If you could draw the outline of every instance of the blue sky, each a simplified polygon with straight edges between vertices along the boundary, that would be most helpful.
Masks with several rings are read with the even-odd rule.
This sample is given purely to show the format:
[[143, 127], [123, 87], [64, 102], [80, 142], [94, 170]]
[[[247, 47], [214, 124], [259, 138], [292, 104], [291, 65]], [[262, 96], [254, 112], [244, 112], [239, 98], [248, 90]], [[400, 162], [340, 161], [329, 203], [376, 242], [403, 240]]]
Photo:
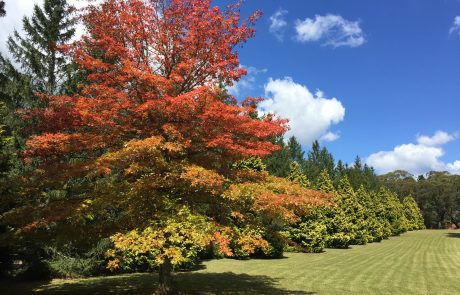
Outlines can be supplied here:
[[[339, 123], [331, 123], [325, 131], [340, 135], [334, 141], [321, 141], [337, 158], [352, 163], [357, 153], [366, 160], [370, 155], [385, 151], [389, 152], [375, 155], [368, 160], [380, 173], [400, 167], [417, 174], [433, 169], [449, 170], [454, 173], [460, 172], [453, 163], [460, 159], [460, 140], [459, 136], [460, 124], [460, 21], [455, 25], [456, 16], [460, 16], [460, 0], [414, 0], [356, 1], [330, 0], [266, 1], [246, 0], [241, 13], [245, 14], [260, 8], [264, 14], [257, 24], [257, 34], [240, 51], [241, 64], [253, 70], [248, 80], [238, 87], [238, 96], [259, 95], [270, 98], [275, 94], [265, 91], [270, 78], [274, 80], [291, 77], [293, 83], [307, 87], [312, 94], [321, 89], [324, 99], [336, 98], [346, 111]], [[434, 136], [437, 131], [443, 131], [428, 145], [421, 145], [416, 138], [423, 136]], [[300, 39], [296, 28], [306, 23], [307, 36]], [[294, 131], [296, 136], [308, 133], [309, 125]], [[281, 22], [278, 31], [269, 29], [275, 19]], [[324, 32], [317, 40], [318, 32], [322, 27]], [[304, 140], [304, 146], [308, 149], [309, 140]], [[315, 128], [315, 122], [306, 122], [311, 125]], [[348, 36], [344, 31], [353, 33]]]
[[[376, 1], [312, 0], [266, 1], [246, 0], [242, 7], [242, 15], [261, 8], [264, 16], [257, 22], [257, 34], [239, 50], [241, 63], [250, 73], [230, 90], [240, 99], [247, 95], [267, 97], [260, 109], [265, 112], [274, 111], [291, 119], [293, 127], [289, 134], [297, 135], [306, 150], [314, 138], [318, 138], [337, 158], [351, 163], [358, 154], [381, 173], [396, 169], [404, 169], [418, 175], [433, 169], [444, 170], [460, 174], [460, 76], [460, 0], [380, 0]], [[6, 0], [7, 17], [0, 19], [0, 52], [5, 53], [4, 41], [14, 27], [19, 28], [22, 15], [30, 15], [33, 2], [41, 4], [41, 0]], [[216, 0], [215, 4], [222, 5], [230, 1]]]

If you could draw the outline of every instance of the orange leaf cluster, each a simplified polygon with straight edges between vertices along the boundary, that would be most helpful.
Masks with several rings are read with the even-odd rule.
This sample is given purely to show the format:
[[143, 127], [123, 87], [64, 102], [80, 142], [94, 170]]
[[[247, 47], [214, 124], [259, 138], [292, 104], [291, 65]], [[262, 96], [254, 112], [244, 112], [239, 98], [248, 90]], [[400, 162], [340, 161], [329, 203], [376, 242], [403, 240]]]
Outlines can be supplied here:
[[29, 130], [33, 135], [28, 142], [26, 156], [47, 159], [61, 159], [66, 155], [84, 152], [86, 156], [96, 155], [102, 150], [116, 150], [129, 140], [157, 136], [182, 145], [192, 160], [203, 163], [203, 154], [218, 161], [230, 161], [251, 155], [266, 156], [279, 148], [269, 140], [287, 130], [286, 120], [270, 116], [260, 121], [249, 116], [255, 112], [257, 99], [240, 104], [217, 85], [229, 86], [246, 72], [239, 67], [238, 56], [234, 48], [254, 35], [253, 23], [260, 16], [257, 12], [241, 23], [238, 6], [231, 6], [224, 10], [211, 6], [211, 0], [149, 0], [107, 0], [99, 5], [90, 5], [84, 12], [82, 19], [89, 33], [81, 40], [64, 48], [68, 55], [73, 58], [81, 69], [88, 73], [87, 80], [81, 87], [81, 93], [70, 96], [47, 96], [48, 107], [22, 111], [23, 117], [37, 122]]

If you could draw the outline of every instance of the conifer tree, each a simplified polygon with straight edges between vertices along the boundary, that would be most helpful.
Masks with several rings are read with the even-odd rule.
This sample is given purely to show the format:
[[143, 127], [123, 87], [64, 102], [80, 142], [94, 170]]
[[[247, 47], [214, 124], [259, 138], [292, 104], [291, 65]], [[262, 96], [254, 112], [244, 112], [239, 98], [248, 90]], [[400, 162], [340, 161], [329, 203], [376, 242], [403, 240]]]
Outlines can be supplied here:
[[272, 175], [280, 177], [286, 177], [289, 172], [289, 165], [291, 162], [289, 152], [284, 141], [283, 137], [278, 137], [273, 141], [281, 148], [275, 152], [271, 155], [264, 158], [263, 160], [267, 168], [268, 172]]
[[382, 187], [377, 193], [376, 196], [378, 203], [376, 204], [377, 216], [381, 218], [390, 232], [385, 234], [385, 237], [392, 235], [398, 235], [406, 231], [408, 227], [408, 223], [406, 218], [404, 215], [403, 205], [400, 202], [396, 194], [393, 193]]
[[383, 236], [383, 230], [382, 225], [377, 218], [372, 198], [368, 191], [367, 192], [362, 184], [356, 192], [357, 197], [359, 202], [363, 209], [363, 214], [364, 222], [366, 230], [368, 242], [378, 242], [382, 240]]
[[340, 181], [338, 190], [339, 194], [338, 204], [338, 208], [340, 212], [338, 215], [342, 222], [346, 227], [344, 228], [345, 232], [349, 232], [351, 239], [351, 244], [364, 244], [368, 242], [367, 238], [368, 234], [366, 228], [367, 226], [364, 220], [364, 211], [362, 206], [358, 200], [357, 195], [353, 189], [347, 176], [344, 176]]
[[317, 178], [315, 188], [321, 191], [328, 193], [335, 193], [336, 191], [335, 189], [332, 181], [327, 170], [325, 168], [319, 175], [318, 180]]
[[307, 188], [311, 188], [311, 184], [306, 175], [303, 174], [301, 170], [300, 165], [296, 162], [295, 161], [291, 163], [290, 167], [290, 171], [287, 178], [292, 181], [297, 183], [303, 187]]
[[415, 230], [424, 229], [425, 227], [423, 217], [419, 208], [415, 200], [412, 196], [408, 196], [403, 199], [404, 214], [408, 222], [408, 230]]
[[302, 166], [304, 161], [305, 161], [304, 157], [304, 153], [300, 144], [295, 137], [296, 136], [293, 136], [289, 138], [286, 148], [287, 147], [288, 152], [291, 162], [293, 161], [297, 162], [300, 166]]
[[[322, 251], [326, 245], [327, 237], [327, 228], [325, 220], [325, 215], [328, 210], [331, 210], [327, 207], [320, 206], [313, 208], [301, 218], [301, 222], [295, 225], [290, 226], [287, 231], [289, 239], [300, 247], [300, 251], [317, 253]], [[290, 166], [290, 172], [288, 176], [288, 179], [301, 185], [306, 188], [310, 188], [311, 184], [306, 175], [301, 172], [299, 163], [293, 161]], [[324, 183], [324, 192], [331, 193], [333, 188], [327, 186], [332, 185], [331, 181], [327, 179], [328, 176], [326, 171]]]
[[60, 46], [64, 45], [69, 42], [75, 33], [75, 19], [72, 15], [72, 9], [65, 0], [45, 0], [42, 8], [35, 4], [32, 17], [23, 17], [23, 25], [24, 37], [16, 30], [9, 38], [7, 43], [9, 51], [15, 63], [20, 64], [20, 69], [16, 69], [11, 61], [0, 55], [0, 71], [7, 80], [1, 86], [2, 95], [11, 98], [15, 107], [27, 107], [34, 104], [37, 100], [34, 96], [34, 92], [49, 94], [58, 94], [63, 92], [71, 71], [70, 62], [60, 51]]
[[0, 17], [2, 17], [6, 15], [5, 4], [5, 2], [4, 1], [0, 1]]
[[326, 169], [330, 177], [332, 177], [334, 173], [334, 159], [331, 153], [327, 149], [326, 147], [321, 148], [318, 141], [314, 141], [311, 149], [308, 153], [303, 169], [307, 176], [314, 181], [316, 180], [323, 169]]

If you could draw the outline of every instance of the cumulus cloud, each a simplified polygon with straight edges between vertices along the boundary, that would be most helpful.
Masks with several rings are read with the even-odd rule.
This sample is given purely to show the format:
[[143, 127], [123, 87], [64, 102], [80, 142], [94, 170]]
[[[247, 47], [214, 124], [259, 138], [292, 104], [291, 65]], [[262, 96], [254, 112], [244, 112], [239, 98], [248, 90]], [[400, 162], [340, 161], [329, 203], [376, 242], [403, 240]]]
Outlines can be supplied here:
[[454, 174], [460, 174], [460, 161], [458, 160], [452, 163], [447, 164], [448, 171], [449, 171]]
[[270, 33], [272, 33], [279, 41], [283, 41], [285, 29], [287, 25], [287, 22], [284, 17], [288, 12], [287, 10], [279, 9], [279, 10], [274, 13], [274, 14], [270, 16], [270, 21], [271, 23], [269, 29]]
[[362, 45], [366, 42], [363, 31], [360, 26], [359, 21], [349, 21], [338, 15], [329, 14], [324, 16], [316, 15], [314, 19], [307, 18], [303, 21], [297, 19], [295, 27], [297, 33], [296, 38], [301, 42], [310, 42], [321, 41], [324, 46], [341, 47], [339, 46], [357, 47]]
[[460, 16], [456, 16], [454, 19], [454, 21], [452, 27], [451, 26], [449, 33], [450, 31], [450, 35], [451, 34], [455, 32], [458, 32], [460, 35]]
[[426, 146], [435, 146], [442, 145], [455, 139], [455, 136], [443, 131], [437, 131], [434, 135], [430, 137], [428, 136], [418, 136], [417, 139], [418, 144]]
[[399, 145], [395, 147], [392, 151], [381, 151], [370, 155], [366, 160], [367, 164], [374, 167], [378, 173], [382, 174], [396, 170], [405, 170], [415, 175], [424, 174], [430, 171], [448, 171], [455, 174], [460, 174], [460, 161], [456, 161], [452, 163], [445, 163], [440, 159], [445, 153], [441, 145], [455, 139], [455, 136], [442, 131], [438, 131], [432, 136], [418, 136], [416, 144], [412, 143]]
[[247, 75], [242, 77], [240, 81], [236, 82], [230, 87], [228, 88], [228, 92], [232, 95], [237, 97], [243, 95], [245, 92], [250, 91], [254, 89], [256, 83], [257, 77], [260, 74], [266, 73], [268, 70], [264, 68], [265, 69], [259, 69], [255, 67], [251, 66], [247, 66], [241, 65], [238, 67], [246, 69], [247, 73]]
[[337, 133], [336, 133], [329, 131], [329, 132], [325, 134], [322, 136], [321, 136], [320, 140], [323, 141], [334, 141], [340, 138], [340, 135]]
[[289, 118], [290, 130], [286, 133], [286, 137], [295, 136], [302, 145], [309, 145], [315, 140], [319, 139], [329, 141], [336, 140], [339, 136], [329, 130], [332, 125], [337, 124], [343, 120], [345, 115], [345, 109], [340, 101], [335, 98], [325, 98], [323, 93], [319, 91], [313, 95], [306, 86], [296, 83], [289, 77], [274, 80], [270, 78], [268, 83], [265, 86], [265, 96], [268, 98], [260, 104], [259, 108], [262, 113], [274, 113], [284, 118]]

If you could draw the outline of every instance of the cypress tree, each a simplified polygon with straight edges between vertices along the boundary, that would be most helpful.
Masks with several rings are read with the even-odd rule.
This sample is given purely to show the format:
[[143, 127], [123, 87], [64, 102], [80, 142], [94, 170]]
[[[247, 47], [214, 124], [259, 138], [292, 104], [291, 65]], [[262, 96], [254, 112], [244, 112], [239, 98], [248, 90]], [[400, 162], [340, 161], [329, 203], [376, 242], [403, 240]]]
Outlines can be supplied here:
[[340, 181], [338, 190], [339, 194], [338, 205], [338, 210], [340, 210], [340, 215], [341, 221], [344, 225], [344, 232], [350, 233], [351, 244], [366, 244], [368, 241], [367, 237], [368, 235], [367, 229], [367, 225], [364, 219], [364, 212], [363, 206], [359, 203], [356, 192], [353, 189], [347, 176], [343, 176]]
[[408, 221], [408, 230], [415, 230], [424, 229], [425, 227], [423, 217], [419, 208], [415, 200], [412, 196], [408, 196], [403, 199], [404, 214], [405, 216]]
[[293, 161], [290, 166], [290, 171], [287, 178], [292, 181], [297, 183], [303, 187], [307, 188], [311, 188], [311, 184], [307, 177], [301, 171], [300, 166], [297, 162]]
[[335, 189], [332, 181], [327, 170], [326, 169], [322, 169], [324, 170], [320, 173], [318, 178], [316, 182], [315, 188], [321, 191], [328, 193], [335, 193]]

